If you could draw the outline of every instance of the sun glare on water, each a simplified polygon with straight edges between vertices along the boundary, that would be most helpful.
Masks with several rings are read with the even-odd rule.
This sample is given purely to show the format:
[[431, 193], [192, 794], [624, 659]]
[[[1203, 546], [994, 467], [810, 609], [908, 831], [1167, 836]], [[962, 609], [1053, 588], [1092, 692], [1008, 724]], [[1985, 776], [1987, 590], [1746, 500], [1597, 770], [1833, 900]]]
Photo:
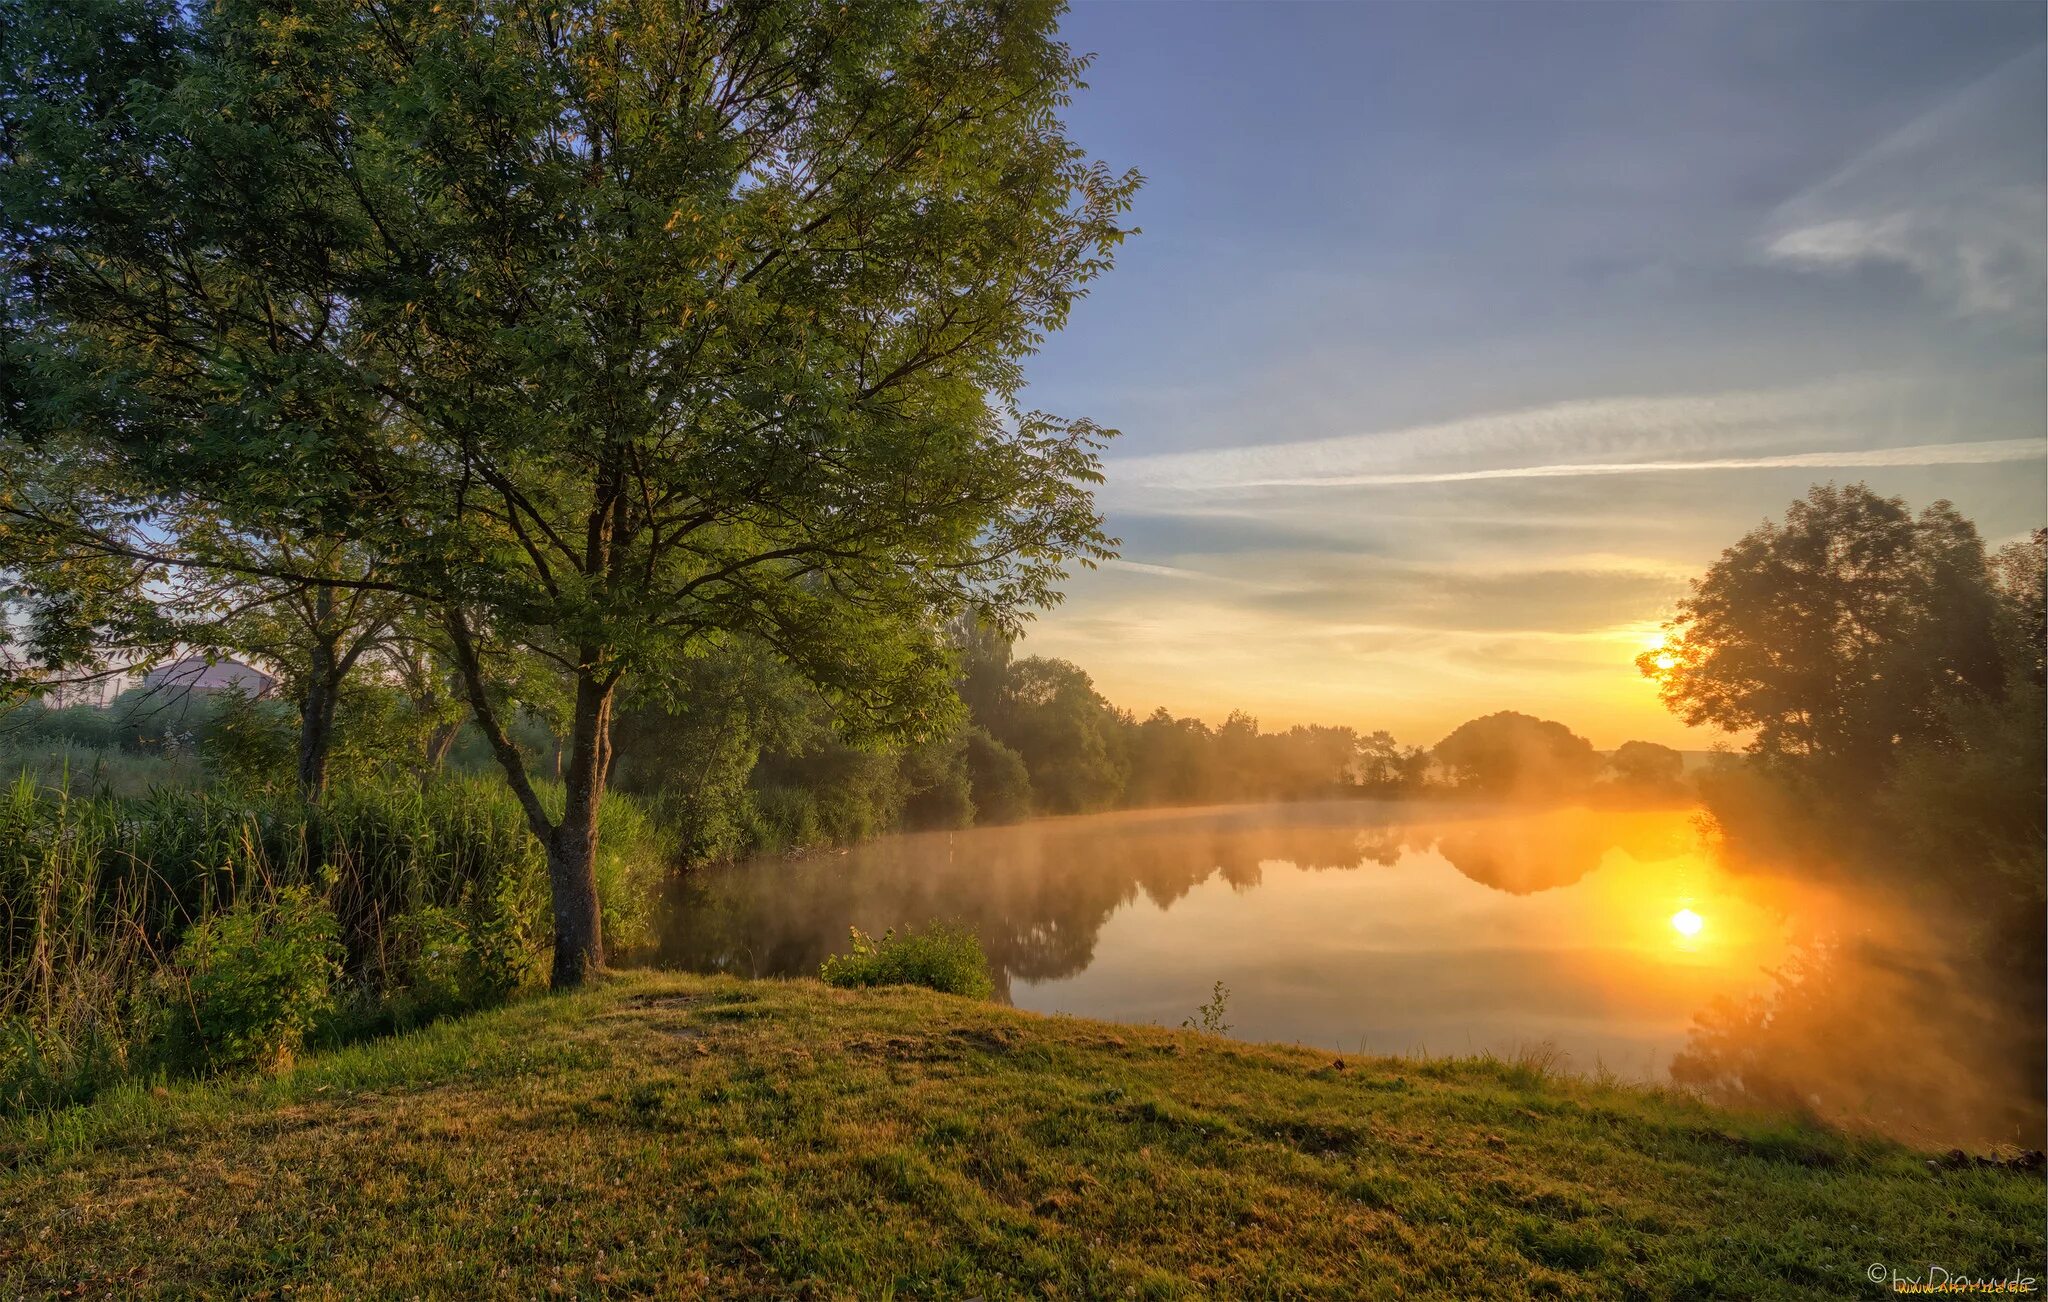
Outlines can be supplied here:
[[1673, 914], [1670, 920], [1672, 928], [1684, 937], [1693, 937], [1699, 935], [1704, 927], [1704, 920], [1702, 916], [1690, 908], [1684, 908]]

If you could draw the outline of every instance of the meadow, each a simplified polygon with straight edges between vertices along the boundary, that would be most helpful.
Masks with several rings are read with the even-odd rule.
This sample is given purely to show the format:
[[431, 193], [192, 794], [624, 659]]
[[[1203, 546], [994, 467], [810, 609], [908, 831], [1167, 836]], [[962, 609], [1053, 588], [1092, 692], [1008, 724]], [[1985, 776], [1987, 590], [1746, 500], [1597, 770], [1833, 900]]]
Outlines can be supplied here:
[[1941, 1162], [1892, 1144], [1709, 1107], [1683, 1095], [1553, 1076], [1540, 1060], [1352, 1058], [1175, 1030], [1033, 1015], [917, 988], [839, 989], [811, 980], [752, 981], [640, 972], [307, 1058], [282, 1075], [115, 1087], [89, 1106], [0, 1123], [0, 1288], [13, 1296], [854, 1297], [1874, 1297], [1873, 1265], [2002, 1277], [2042, 1260], [2042, 1175]]

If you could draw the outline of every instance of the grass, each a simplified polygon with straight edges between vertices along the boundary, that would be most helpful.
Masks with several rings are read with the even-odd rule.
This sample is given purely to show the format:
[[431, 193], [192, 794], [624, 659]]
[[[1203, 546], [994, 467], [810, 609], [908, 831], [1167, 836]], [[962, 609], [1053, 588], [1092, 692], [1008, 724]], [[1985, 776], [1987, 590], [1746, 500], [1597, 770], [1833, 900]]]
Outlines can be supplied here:
[[[83, 1100], [127, 1073], [163, 1065], [163, 1027], [192, 1002], [178, 948], [186, 937], [237, 910], [259, 919], [294, 885], [316, 890], [335, 919], [345, 959], [340, 1006], [313, 1029], [316, 1042], [350, 1039], [488, 1002], [537, 974], [546, 954], [548, 903], [545, 855], [504, 783], [462, 777], [336, 786], [317, 807], [286, 793], [159, 787], [138, 798], [95, 794], [99, 789], [43, 784], [27, 771], [0, 779], [0, 1115]], [[671, 861], [671, 837], [628, 798], [604, 803], [597, 869], [605, 933], [623, 950], [651, 935], [654, 886]], [[281, 972], [303, 955], [266, 955], [246, 944], [236, 966]], [[216, 999], [211, 1006], [231, 1023], [254, 1011]], [[247, 984], [231, 976], [222, 987], [260, 998], [266, 981]], [[455, 984], [435, 978], [473, 967], [479, 979]], [[560, 785], [543, 784], [542, 799], [560, 803]]]
[[2037, 1274], [2043, 1251], [2043, 1179], [1994, 1169], [1939, 1170], [1895, 1145], [1717, 1111], [1683, 1096], [1556, 1078], [1527, 1062], [1347, 1059], [1178, 1031], [1039, 1016], [929, 992], [640, 973], [305, 1059], [286, 1076], [115, 1088], [90, 1105], [0, 1123], [0, 1296], [845, 1297], [1875, 1296], [1868, 1268]]

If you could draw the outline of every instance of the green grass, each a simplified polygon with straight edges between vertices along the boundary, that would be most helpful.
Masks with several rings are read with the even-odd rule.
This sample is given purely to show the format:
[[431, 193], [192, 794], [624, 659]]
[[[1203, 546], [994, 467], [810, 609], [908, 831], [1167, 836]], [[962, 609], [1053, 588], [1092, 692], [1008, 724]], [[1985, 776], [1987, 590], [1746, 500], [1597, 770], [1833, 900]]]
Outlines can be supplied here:
[[1996, 1170], [1930, 1170], [1922, 1156], [1889, 1144], [1716, 1111], [1681, 1096], [1556, 1078], [1526, 1063], [1345, 1058], [1167, 1030], [1042, 1017], [913, 988], [839, 990], [820, 984], [639, 974], [305, 1059], [287, 1076], [112, 1089], [93, 1104], [0, 1124], [0, 1295], [1063, 1297], [1875, 1296], [1869, 1266], [2038, 1275], [2043, 1251], [2043, 1179]]

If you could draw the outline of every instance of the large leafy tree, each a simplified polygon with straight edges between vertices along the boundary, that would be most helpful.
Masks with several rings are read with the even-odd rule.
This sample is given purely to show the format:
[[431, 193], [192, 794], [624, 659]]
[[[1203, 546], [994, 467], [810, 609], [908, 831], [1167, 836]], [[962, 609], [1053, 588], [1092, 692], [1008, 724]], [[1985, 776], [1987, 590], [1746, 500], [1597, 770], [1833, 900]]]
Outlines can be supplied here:
[[1591, 781], [1601, 762], [1589, 741], [1571, 732], [1564, 724], [1513, 711], [1502, 711], [1464, 723], [1432, 748], [1433, 759], [1452, 774], [1461, 787], [1492, 795], [1520, 797], [1555, 796], [1579, 792]]
[[1766, 522], [1729, 547], [1679, 604], [1661, 647], [1638, 658], [1640, 670], [1657, 681], [1664, 702], [1689, 723], [1752, 733], [1752, 749], [1767, 757], [1817, 764], [1842, 780], [1880, 776], [1897, 746], [1938, 736], [1948, 725], [1949, 704], [1961, 697], [1997, 696], [2007, 676], [2000, 649], [2001, 605], [1978, 531], [1944, 501], [1914, 515], [1901, 499], [1882, 497], [1860, 485], [1818, 485], [1789, 507], [1782, 522]]
[[[949, 711], [942, 621], [971, 607], [1007, 624], [1055, 597], [1066, 564], [1107, 554], [1088, 491], [1103, 430], [1021, 408], [1022, 362], [1108, 262], [1137, 179], [1093, 165], [1066, 137], [1058, 114], [1084, 67], [1055, 37], [1056, 4], [593, 1], [229, 0], [189, 9], [166, 0], [94, 0], [69, 8], [10, 0], [4, 87], [7, 437], [32, 453], [0, 498], [20, 525], [90, 556], [98, 540], [32, 482], [39, 454], [112, 469], [138, 512], [214, 510], [230, 532], [341, 540], [375, 561], [374, 585], [432, 605], [476, 717], [549, 855], [559, 985], [603, 960], [592, 866], [614, 699], [629, 675], [656, 689], [705, 646], [741, 637], [767, 645], [864, 727], [913, 733], [938, 728]], [[508, 668], [537, 657], [554, 666], [569, 695], [562, 800], [545, 798], [507, 734]], [[174, 560], [202, 569], [230, 562], [196, 553]]]

